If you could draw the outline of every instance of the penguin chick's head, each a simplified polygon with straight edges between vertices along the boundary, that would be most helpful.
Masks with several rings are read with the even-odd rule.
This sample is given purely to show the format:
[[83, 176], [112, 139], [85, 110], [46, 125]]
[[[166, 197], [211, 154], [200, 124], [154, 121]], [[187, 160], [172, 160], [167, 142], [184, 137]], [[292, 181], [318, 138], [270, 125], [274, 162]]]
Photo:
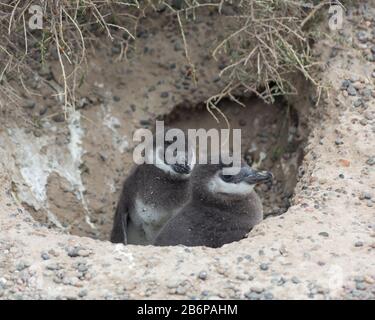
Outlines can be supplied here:
[[255, 185], [272, 181], [272, 173], [265, 171], [258, 171], [253, 169], [243, 161], [241, 167], [238, 173], [233, 175], [227, 175], [223, 173], [223, 169], [228, 165], [220, 164], [216, 164], [200, 165], [196, 167], [193, 177], [193, 188], [202, 192], [202, 187], [211, 194], [215, 195], [218, 194], [222, 197], [236, 198], [240, 198], [245, 196], [253, 191]]
[[154, 165], [165, 173], [171, 177], [175, 179], [185, 179], [189, 178], [192, 171], [195, 165], [196, 160], [195, 151], [191, 148], [191, 144], [189, 144], [188, 138], [183, 137], [183, 141], [176, 138], [170, 141], [164, 139], [164, 146], [155, 144], [155, 160]]

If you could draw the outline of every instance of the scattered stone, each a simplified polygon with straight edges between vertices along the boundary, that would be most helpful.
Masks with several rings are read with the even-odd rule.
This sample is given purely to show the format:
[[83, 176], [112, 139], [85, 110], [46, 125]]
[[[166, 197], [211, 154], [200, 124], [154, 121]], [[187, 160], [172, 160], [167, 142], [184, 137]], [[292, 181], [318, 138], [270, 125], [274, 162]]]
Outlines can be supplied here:
[[249, 290], [258, 294], [262, 293], [264, 290], [263, 288], [257, 287], [253, 287]]
[[46, 114], [48, 110], [48, 107], [46, 106], [44, 106], [40, 109], [39, 114], [41, 116], [42, 116]]
[[357, 91], [356, 90], [352, 84], [350, 84], [346, 91], [347, 91], [347, 93], [351, 96], [355, 96], [357, 95]]
[[272, 293], [271, 292], [267, 292], [264, 294], [264, 298], [267, 300], [272, 300], [274, 297]]
[[87, 296], [88, 292], [88, 291], [84, 289], [85, 290], [81, 290], [78, 294], [79, 297], [82, 298], [86, 296]]
[[360, 42], [364, 43], [368, 41], [368, 36], [367, 32], [363, 31], [359, 31], [357, 34], [357, 38]]
[[361, 294], [362, 293], [357, 290], [352, 290], [351, 293], [354, 297], [359, 297]]
[[341, 85], [341, 90], [347, 90], [347, 89], [351, 84], [351, 82], [350, 81], [346, 79], [346, 80], [343, 81]]
[[260, 299], [260, 295], [255, 292], [250, 291], [244, 294], [245, 298], [252, 300], [258, 300]]
[[365, 244], [361, 241], [358, 241], [353, 245], [356, 247], [361, 247]]
[[292, 283], [296, 284], [300, 283], [300, 280], [295, 276], [294, 275], [291, 279]]
[[28, 109], [33, 109], [35, 107], [36, 103], [34, 101], [30, 100], [26, 100], [23, 106], [23, 108]]
[[62, 269], [62, 268], [59, 264], [55, 263], [52, 263], [46, 266], [47, 271], [48, 270], [52, 270], [53, 271]]
[[91, 253], [89, 250], [81, 249], [78, 250], [78, 255], [81, 257], [88, 257]]
[[68, 256], [73, 258], [74, 257], [78, 257], [79, 255], [79, 253], [78, 253], [80, 249], [79, 247], [69, 247], [68, 246], [67, 251]]
[[77, 266], [77, 270], [80, 272], [85, 273], [88, 271], [89, 267], [84, 263], [79, 263]]
[[353, 104], [354, 107], [359, 107], [363, 105], [363, 100], [362, 99], [358, 99], [354, 101]]
[[375, 54], [369, 53], [367, 56], [367, 60], [371, 62], [375, 62]]
[[269, 267], [268, 264], [264, 263], [261, 263], [260, 265], [260, 269], [263, 271], [267, 271]]
[[343, 139], [338, 138], [335, 140], [335, 144], [337, 145], [341, 145], [345, 143], [341, 140]]
[[366, 289], [367, 285], [366, 287], [365, 283], [361, 282], [356, 282], [356, 289], [359, 290], [366, 290]]
[[362, 95], [364, 100], [366, 101], [370, 101], [372, 93], [372, 90], [368, 88], [365, 88], [367, 89], [363, 89], [361, 92], [361, 96]]
[[52, 120], [59, 123], [59, 122], [63, 122], [65, 121], [65, 117], [64, 114], [57, 114], [56, 116], [55, 114], [52, 118]]
[[18, 263], [16, 267], [17, 271], [22, 271], [26, 269], [30, 266], [30, 263], [24, 261], [20, 261], [22, 262]]
[[53, 255], [51, 256], [58, 257], [59, 255], [60, 254], [53, 249], [50, 249], [48, 252], [48, 254]]
[[372, 196], [370, 193], [366, 192], [363, 193], [363, 198], [369, 200], [373, 197]]
[[366, 162], [366, 164], [370, 165], [371, 166], [375, 165], [375, 156], [373, 156], [369, 158]]
[[350, 165], [350, 161], [345, 159], [340, 159], [339, 162], [341, 166], [345, 167], [349, 167]]
[[371, 276], [365, 276], [364, 279], [365, 282], [369, 284], [374, 284], [375, 281], [374, 280]]
[[201, 271], [198, 276], [198, 278], [202, 280], [206, 280], [207, 278], [207, 272], [205, 271]]
[[43, 260], [49, 260], [50, 258], [51, 257], [47, 254], [49, 253], [42, 252], [41, 257]]
[[84, 97], [80, 99], [79, 100], [77, 103], [77, 109], [81, 109], [88, 105], [89, 103], [89, 99], [85, 97]]
[[286, 283], [286, 279], [285, 279], [282, 277], [280, 277], [277, 282], [277, 283], [278, 286], [282, 286]]
[[185, 295], [187, 291], [185, 287], [181, 286], [179, 286], [178, 288], [177, 286], [176, 293], [176, 294], [181, 295]]

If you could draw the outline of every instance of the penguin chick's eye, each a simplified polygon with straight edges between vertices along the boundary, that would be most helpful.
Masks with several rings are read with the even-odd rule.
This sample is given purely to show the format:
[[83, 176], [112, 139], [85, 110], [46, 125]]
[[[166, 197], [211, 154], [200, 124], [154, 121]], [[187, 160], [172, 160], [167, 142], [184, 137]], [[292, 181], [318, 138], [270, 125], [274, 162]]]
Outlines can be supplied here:
[[233, 176], [231, 175], [225, 175], [221, 174], [220, 176], [223, 181], [227, 183], [231, 183], [233, 178]]

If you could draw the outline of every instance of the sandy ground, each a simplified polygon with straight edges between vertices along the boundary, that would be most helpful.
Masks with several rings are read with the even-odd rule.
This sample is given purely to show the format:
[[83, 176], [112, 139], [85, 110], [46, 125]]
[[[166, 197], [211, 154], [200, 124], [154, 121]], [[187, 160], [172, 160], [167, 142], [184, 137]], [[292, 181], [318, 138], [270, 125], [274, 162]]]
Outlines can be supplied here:
[[[197, 32], [192, 33], [194, 61], [204, 67], [199, 90], [195, 90], [164, 66], [175, 62], [178, 67], [185, 61], [173, 41], [161, 41], [157, 32], [138, 47], [144, 52], [145, 43], [156, 53], [160, 44], [172, 46], [168, 56], [159, 53], [156, 61], [145, 54], [139, 61], [131, 61], [122, 68], [111, 59], [101, 70], [99, 61], [108, 57], [108, 51], [93, 57], [87, 92], [91, 89], [99, 95], [99, 101], [91, 101], [67, 123], [61, 123], [52, 106], [40, 128], [22, 128], [9, 120], [0, 130], [0, 298], [23, 299], [76, 299], [179, 298], [292, 299], [333, 299], [338, 298], [367, 299], [375, 297], [375, 70], [373, 55], [375, 40], [373, 15], [363, 20], [362, 13], [353, 11], [346, 21], [343, 31], [332, 34], [330, 39], [322, 41], [315, 46], [316, 55], [325, 63], [319, 72], [329, 86], [328, 95], [323, 94], [315, 108], [316, 97], [307, 90], [293, 102], [300, 116], [299, 129], [308, 133], [302, 165], [298, 169], [298, 182], [288, 211], [281, 215], [268, 218], [254, 229], [247, 239], [227, 245], [219, 249], [174, 247], [166, 248], [114, 245], [108, 242], [68, 234], [67, 232], [99, 238], [105, 238], [119, 187], [131, 160], [131, 136], [135, 128], [148, 125], [155, 116], [169, 113], [174, 106], [189, 101], [188, 106], [194, 106], [216, 92], [221, 83], [215, 79], [219, 66], [210, 65], [206, 56], [208, 51]], [[111, 82], [117, 72], [121, 74], [132, 73], [132, 82], [117, 81], [119, 88]], [[37, 101], [35, 109], [28, 110], [31, 114], [40, 113], [42, 102]], [[95, 130], [101, 130], [102, 138], [88, 139]], [[68, 221], [63, 221], [70, 208], [75, 208]], [[41, 182], [32, 188], [29, 184], [42, 176]], [[90, 167], [96, 169], [101, 160], [101, 170], [90, 174]], [[123, 124], [126, 117], [137, 121]], [[177, 32], [168, 40], [177, 37]]]

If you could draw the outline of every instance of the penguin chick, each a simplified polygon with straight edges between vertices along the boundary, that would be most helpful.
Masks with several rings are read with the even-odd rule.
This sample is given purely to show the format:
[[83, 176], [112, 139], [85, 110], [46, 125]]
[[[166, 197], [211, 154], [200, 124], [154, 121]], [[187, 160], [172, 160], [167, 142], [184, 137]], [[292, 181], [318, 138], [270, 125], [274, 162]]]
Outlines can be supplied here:
[[116, 243], [148, 245], [152, 243], [154, 239], [162, 227], [173, 215], [179, 211], [187, 201], [189, 197], [189, 180], [191, 172], [195, 164], [195, 152], [188, 153], [188, 141], [185, 141], [186, 151], [184, 154], [186, 160], [184, 163], [168, 164], [166, 161], [166, 149], [172, 142], [166, 141], [163, 136], [164, 149], [156, 145], [155, 140], [153, 142], [153, 151], [154, 161], [150, 164], [146, 164], [136, 165], [131, 171], [124, 183], [121, 195], [116, 210], [111, 236], [111, 242]]
[[256, 184], [272, 181], [272, 173], [255, 171], [246, 164], [242, 162], [240, 172], [235, 175], [223, 175], [223, 169], [226, 165], [220, 164], [196, 165], [191, 177], [192, 191], [192, 197], [180, 212], [171, 219], [162, 229], [154, 241], [154, 245], [161, 246], [176, 245], [180, 244], [188, 246], [204, 246], [216, 248], [228, 243], [241, 240], [257, 224], [263, 219], [263, 210], [261, 202], [254, 190]]

